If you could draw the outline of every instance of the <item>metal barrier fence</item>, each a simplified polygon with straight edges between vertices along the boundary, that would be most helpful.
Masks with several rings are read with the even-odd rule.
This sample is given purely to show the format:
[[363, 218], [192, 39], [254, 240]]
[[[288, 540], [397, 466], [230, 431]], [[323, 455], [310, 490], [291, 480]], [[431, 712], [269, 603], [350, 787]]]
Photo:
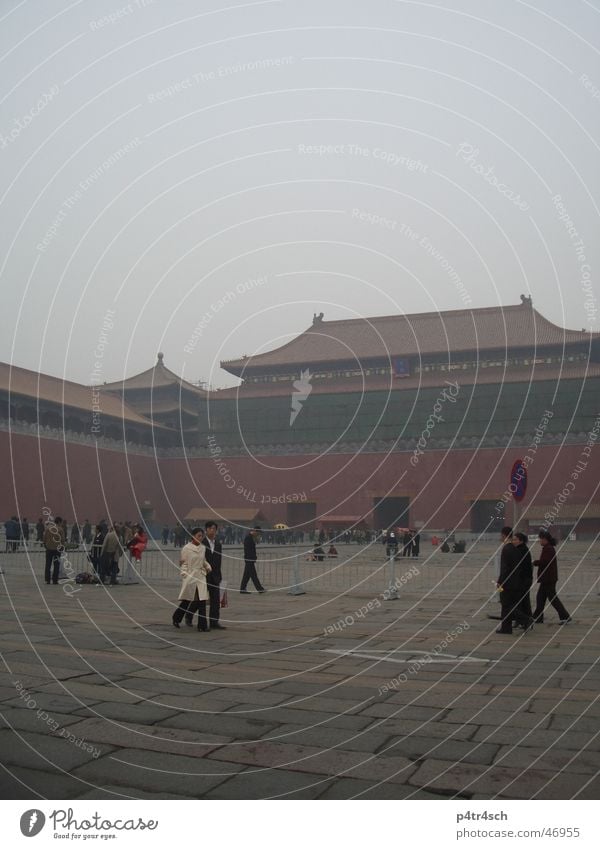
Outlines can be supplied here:
[[[369, 546], [339, 545], [339, 557], [316, 562], [307, 560], [312, 550], [309, 546], [259, 546], [257, 568], [260, 581], [269, 591], [300, 593], [348, 594], [373, 597], [386, 592], [391, 585], [396, 586], [399, 595], [424, 596], [429, 593], [446, 597], [468, 594], [482, 599], [495, 597], [494, 579], [496, 575], [494, 564], [495, 547], [488, 544], [474, 545], [464, 554], [442, 553], [439, 549], [427, 550], [418, 558], [397, 556], [394, 561], [387, 560], [382, 544], [375, 543]], [[559, 551], [559, 589], [562, 596], [580, 598], [591, 592], [600, 590], [600, 564], [597, 555], [589, 553], [584, 543], [570, 543]], [[134, 582], [150, 585], [168, 583], [178, 585], [180, 548], [148, 549], [143, 555], [141, 564], [132, 563], [129, 572]], [[20, 572], [34, 572], [42, 578], [44, 569], [44, 553], [37, 548], [0, 554], [0, 566], [7, 577]], [[224, 548], [223, 575], [231, 591], [238, 590], [244, 567], [243, 547], [232, 546]], [[79, 572], [93, 572], [85, 549], [66, 552], [68, 560], [68, 576], [72, 579]], [[121, 579], [125, 576], [127, 557], [120, 559]]]

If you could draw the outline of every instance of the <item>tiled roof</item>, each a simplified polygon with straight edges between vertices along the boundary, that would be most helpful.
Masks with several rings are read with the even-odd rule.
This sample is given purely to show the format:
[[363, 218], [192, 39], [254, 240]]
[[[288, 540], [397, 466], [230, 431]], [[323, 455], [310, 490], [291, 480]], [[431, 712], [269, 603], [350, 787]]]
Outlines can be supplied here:
[[206, 521], [213, 520], [217, 522], [243, 525], [247, 526], [251, 523], [260, 522], [266, 522], [267, 520], [263, 513], [259, 509], [253, 508], [233, 508], [229, 507], [217, 508], [211, 508], [197, 507], [190, 510], [184, 518], [187, 521]]
[[[0, 391], [10, 392], [11, 396], [20, 396], [30, 400], [34, 405], [39, 401], [50, 402], [60, 407], [72, 408], [91, 415], [92, 409], [92, 388], [87, 386], [56, 377], [35, 372], [5, 363], [0, 363]], [[103, 393], [101, 401], [101, 409], [102, 415], [125, 421], [152, 426], [152, 423], [131, 409], [118, 398], [113, 395]]]
[[152, 390], [167, 386], [176, 385], [187, 392], [191, 392], [203, 398], [206, 393], [193, 384], [186, 381], [176, 374], [165, 367], [163, 354], [159, 352], [156, 364], [151, 368], [143, 372], [128, 378], [103, 385], [103, 390], [110, 392], [126, 392], [130, 390], [143, 389]]
[[487, 350], [502, 350], [532, 346], [558, 345], [589, 341], [589, 332], [568, 330], [551, 323], [532, 307], [528, 301], [520, 305], [378, 317], [336, 321], [316, 320], [311, 327], [288, 343], [270, 352], [221, 363], [222, 369], [243, 377], [244, 370], [258, 371], [287, 365], [304, 368], [316, 363], [350, 361], [362, 362], [373, 358], [405, 357]]

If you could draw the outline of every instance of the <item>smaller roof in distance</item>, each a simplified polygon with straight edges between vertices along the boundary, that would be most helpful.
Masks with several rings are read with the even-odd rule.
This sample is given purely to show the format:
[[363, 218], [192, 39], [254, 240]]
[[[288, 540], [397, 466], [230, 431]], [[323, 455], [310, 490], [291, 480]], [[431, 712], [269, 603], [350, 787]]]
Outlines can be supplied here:
[[131, 377], [105, 384], [101, 387], [103, 391], [117, 393], [143, 389], [152, 390], [167, 386], [175, 385], [186, 391], [202, 397], [206, 397], [206, 392], [193, 384], [185, 380], [164, 366], [164, 354], [160, 351], [157, 356], [157, 363], [149, 369]]
[[231, 507], [214, 508], [202, 507], [196, 507], [191, 509], [184, 518], [185, 521], [192, 522], [203, 522], [211, 520], [215, 521], [219, 524], [229, 524], [250, 527], [254, 524], [259, 524], [268, 522], [267, 518], [260, 510], [255, 508]]

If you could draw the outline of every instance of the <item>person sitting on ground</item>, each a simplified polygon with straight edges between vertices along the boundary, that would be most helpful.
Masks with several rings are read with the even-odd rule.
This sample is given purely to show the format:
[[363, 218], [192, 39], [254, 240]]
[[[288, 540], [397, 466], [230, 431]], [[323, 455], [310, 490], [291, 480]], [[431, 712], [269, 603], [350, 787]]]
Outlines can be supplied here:
[[338, 556], [338, 552], [333, 543], [332, 543], [329, 548], [327, 555], [328, 558], [337, 558]]

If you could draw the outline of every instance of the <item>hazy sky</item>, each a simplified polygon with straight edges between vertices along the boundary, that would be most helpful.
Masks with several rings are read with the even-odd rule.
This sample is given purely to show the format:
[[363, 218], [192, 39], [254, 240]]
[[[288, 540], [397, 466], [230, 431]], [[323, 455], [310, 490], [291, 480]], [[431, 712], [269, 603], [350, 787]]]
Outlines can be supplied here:
[[520, 293], [531, 293], [536, 307], [558, 325], [598, 329], [600, 82], [600, 1], [451, 0], [434, 3], [385, 0], [272, 0], [242, 3], [199, 0], [0, 1], [2, 106], [0, 116], [1, 278], [2, 294], [1, 361], [89, 383], [101, 342], [101, 379], [112, 381], [150, 367], [161, 349], [167, 366], [193, 381], [203, 378], [216, 387], [238, 382], [219, 368], [219, 361], [281, 345], [311, 324], [313, 312], [324, 312], [326, 320], [518, 303]]

